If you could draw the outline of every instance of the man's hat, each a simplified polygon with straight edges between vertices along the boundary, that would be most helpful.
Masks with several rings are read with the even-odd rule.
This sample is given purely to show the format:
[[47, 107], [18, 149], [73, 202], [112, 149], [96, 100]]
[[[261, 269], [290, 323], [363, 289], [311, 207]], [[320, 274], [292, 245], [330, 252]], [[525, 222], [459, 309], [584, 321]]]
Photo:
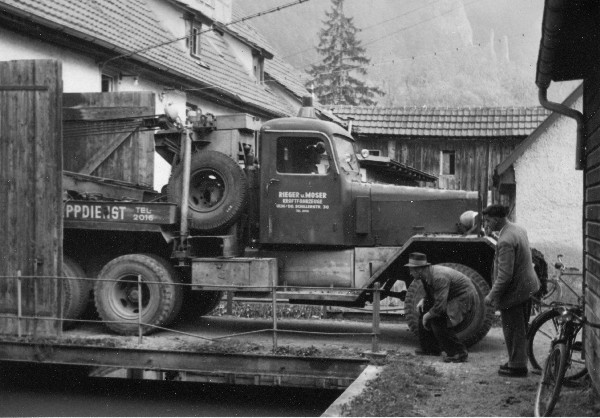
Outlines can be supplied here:
[[404, 265], [407, 267], [425, 267], [431, 265], [431, 264], [427, 262], [426, 254], [415, 252], [409, 254], [409, 263]]
[[502, 205], [498, 204], [493, 204], [488, 206], [482, 211], [483, 215], [486, 215], [490, 217], [504, 218], [508, 215], [508, 211], [506, 207]]

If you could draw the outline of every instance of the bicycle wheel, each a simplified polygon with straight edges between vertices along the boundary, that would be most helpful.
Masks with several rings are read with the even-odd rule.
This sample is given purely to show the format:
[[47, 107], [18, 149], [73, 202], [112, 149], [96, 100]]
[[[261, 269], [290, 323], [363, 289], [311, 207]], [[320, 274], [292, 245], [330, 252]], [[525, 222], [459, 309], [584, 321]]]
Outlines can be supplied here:
[[541, 377], [538, 386], [535, 404], [534, 415], [537, 417], [542, 417], [549, 416], [553, 410], [559, 397], [563, 379], [568, 359], [568, 352], [565, 343], [556, 343], [545, 362]]
[[570, 345], [569, 360], [566, 369], [563, 385], [567, 387], [577, 387], [581, 385], [580, 379], [589, 373], [586, 366], [585, 360], [582, 356], [583, 345], [582, 336], [583, 334], [580, 326], [575, 332], [575, 337]]
[[556, 319], [560, 314], [554, 310], [548, 310], [540, 314], [534, 318], [529, 327], [527, 335], [527, 354], [530, 362], [534, 370], [541, 370], [541, 366], [544, 362], [547, 355], [551, 351], [552, 342], [558, 338], [559, 332], [559, 326]]

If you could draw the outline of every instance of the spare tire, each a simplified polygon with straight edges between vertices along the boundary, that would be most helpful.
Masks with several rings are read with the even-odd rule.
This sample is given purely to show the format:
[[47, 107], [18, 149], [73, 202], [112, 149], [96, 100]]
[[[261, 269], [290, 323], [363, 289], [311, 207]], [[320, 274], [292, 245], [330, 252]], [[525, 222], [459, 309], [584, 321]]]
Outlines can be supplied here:
[[[201, 232], [214, 232], [230, 226], [236, 221], [246, 208], [248, 193], [248, 183], [245, 173], [238, 163], [222, 153], [214, 151], [195, 152], [191, 157], [188, 223], [189, 229]], [[183, 172], [183, 164], [178, 164], [173, 170], [167, 188], [168, 201], [175, 203], [179, 203], [181, 199], [181, 180]]]
[[[467, 346], [473, 345], [479, 341], [487, 334], [490, 329], [495, 316], [495, 309], [485, 305], [484, 300], [485, 296], [489, 293], [490, 287], [481, 275], [473, 269], [465, 265], [454, 263], [443, 263], [438, 265], [449, 267], [465, 275], [473, 282], [478, 294], [478, 300], [473, 309], [465, 318], [462, 322], [453, 328], [456, 333], [458, 338]], [[418, 335], [418, 329], [419, 313], [417, 309], [418, 302], [426, 295], [422, 284], [419, 280], [415, 280], [410, 285], [408, 289], [405, 301], [405, 309], [407, 321], [410, 329], [415, 335]]]

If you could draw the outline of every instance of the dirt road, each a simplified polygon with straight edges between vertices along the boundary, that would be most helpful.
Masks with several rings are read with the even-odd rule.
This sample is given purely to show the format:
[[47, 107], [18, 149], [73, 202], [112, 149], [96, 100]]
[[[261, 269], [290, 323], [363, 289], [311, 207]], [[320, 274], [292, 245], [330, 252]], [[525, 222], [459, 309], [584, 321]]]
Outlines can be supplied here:
[[[419, 400], [416, 410], [421, 416], [532, 416], [539, 375], [530, 373], [527, 378], [508, 378], [499, 376], [496, 369], [507, 360], [506, 351], [501, 329], [495, 326], [482, 341], [470, 348], [468, 362], [459, 364], [444, 363], [441, 358], [413, 356], [418, 344], [417, 339], [411, 334], [406, 323], [382, 323], [378, 349], [395, 354], [406, 354], [415, 361], [432, 366], [441, 373], [439, 389], [432, 396]], [[278, 320], [279, 330], [289, 330], [295, 333], [280, 333], [277, 338], [278, 354], [340, 356], [358, 356], [373, 349], [370, 322], [365, 322], [320, 320]], [[226, 317], [204, 317], [192, 324], [183, 324], [178, 330], [200, 335], [206, 338], [215, 338], [235, 334], [242, 334], [213, 343], [219, 350], [228, 349], [238, 351], [271, 352], [273, 344], [271, 320]], [[591, 397], [591, 391], [586, 388], [564, 389], [555, 416], [599, 416], [600, 410]], [[165, 338], [170, 333], [159, 333], [144, 338], [144, 344], [156, 344], [166, 349], [168, 344], [188, 344], [191, 338], [183, 335]], [[195, 340], [199, 344], [206, 344], [205, 340]], [[321, 333], [335, 333], [335, 335], [317, 335]], [[246, 334], [264, 329], [265, 332]], [[135, 338], [131, 336], [131, 343], [135, 344]]]

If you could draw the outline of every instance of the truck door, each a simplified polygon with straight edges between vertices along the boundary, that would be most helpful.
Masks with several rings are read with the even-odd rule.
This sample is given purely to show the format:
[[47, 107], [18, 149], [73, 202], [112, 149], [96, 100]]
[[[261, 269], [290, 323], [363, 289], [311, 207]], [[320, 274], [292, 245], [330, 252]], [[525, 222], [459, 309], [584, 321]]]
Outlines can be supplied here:
[[343, 243], [343, 233], [341, 225], [340, 183], [332, 155], [332, 146], [327, 136], [316, 132], [307, 133], [297, 132], [263, 132], [263, 139], [261, 143], [261, 187], [260, 241], [264, 244], [322, 244], [327, 245]]

